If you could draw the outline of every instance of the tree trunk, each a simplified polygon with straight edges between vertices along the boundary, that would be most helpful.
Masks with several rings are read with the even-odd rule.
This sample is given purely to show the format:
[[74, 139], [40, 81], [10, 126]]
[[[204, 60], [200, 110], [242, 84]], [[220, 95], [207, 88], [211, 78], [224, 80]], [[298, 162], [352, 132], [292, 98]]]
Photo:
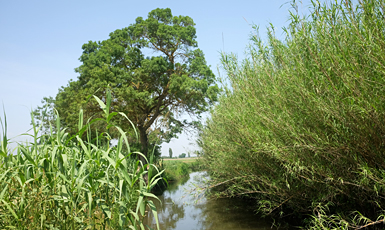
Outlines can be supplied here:
[[147, 158], [147, 162], [143, 156], [141, 156], [138, 158], [142, 161], [143, 165], [147, 164], [149, 159], [148, 158], [148, 137], [145, 128], [141, 126], [138, 127], [140, 135], [141, 153]]
[[[149, 163], [148, 154], [148, 137], [146, 131], [146, 130], [143, 126], [139, 126], [138, 128], [139, 130], [140, 136], [141, 152], [145, 157], [139, 155], [139, 158], [143, 165], [143, 166], [148, 163]], [[143, 178], [146, 184], [148, 184], [148, 173], [143, 174]], [[150, 168], [148, 167], [143, 170], [147, 170]], [[147, 160], [145, 159], [146, 156]]]

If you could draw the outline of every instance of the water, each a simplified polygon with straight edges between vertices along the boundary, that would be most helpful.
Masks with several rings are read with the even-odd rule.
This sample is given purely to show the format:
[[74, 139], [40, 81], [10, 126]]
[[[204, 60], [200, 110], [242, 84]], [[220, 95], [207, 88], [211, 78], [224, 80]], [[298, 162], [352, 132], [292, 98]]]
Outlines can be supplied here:
[[[162, 203], [155, 202], [157, 207], [160, 226], [160, 230], [222, 230], [226, 229], [239, 230], [261, 230], [274, 229], [266, 222], [253, 214], [253, 211], [249, 209], [250, 207], [245, 200], [233, 199], [207, 199], [201, 196], [197, 196], [195, 190], [195, 185], [203, 182], [207, 177], [206, 172], [195, 172], [190, 174], [190, 178], [180, 182], [181, 183], [171, 185], [163, 194], [158, 196]], [[155, 222], [153, 216], [149, 215], [146, 221], [152, 228], [156, 228]]]

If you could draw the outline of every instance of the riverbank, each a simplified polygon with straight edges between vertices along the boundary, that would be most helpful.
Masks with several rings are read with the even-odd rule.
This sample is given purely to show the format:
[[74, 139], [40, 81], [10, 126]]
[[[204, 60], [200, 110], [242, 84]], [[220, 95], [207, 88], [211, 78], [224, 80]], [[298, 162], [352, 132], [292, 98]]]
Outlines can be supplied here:
[[188, 177], [189, 173], [197, 171], [200, 171], [204, 169], [202, 162], [200, 158], [164, 158], [166, 159], [161, 159], [159, 163], [159, 167], [165, 170], [164, 174], [161, 176], [164, 178], [169, 182], [177, 181], [178, 180], [184, 177]]

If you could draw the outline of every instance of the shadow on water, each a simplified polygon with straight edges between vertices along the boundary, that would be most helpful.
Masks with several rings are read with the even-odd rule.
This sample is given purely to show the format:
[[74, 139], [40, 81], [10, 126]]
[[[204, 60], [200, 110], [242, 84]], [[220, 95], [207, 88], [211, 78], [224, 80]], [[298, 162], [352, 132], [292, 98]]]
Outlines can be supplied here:
[[[190, 177], [183, 180], [178, 183], [170, 184], [167, 190], [158, 196], [161, 202], [154, 201], [157, 207], [160, 229], [165, 230], [221, 230], [225, 229], [240, 230], [255, 230], [274, 229], [267, 222], [255, 215], [249, 208], [247, 201], [239, 199], [207, 199], [204, 197], [196, 197], [194, 191], [194, 185], [201, 183], [208, 178], [206, 172], [195, 172], [190, 174]], [[145, 221], [146, 224], [155, 229], [156, 227], [154, 217], [150, 214]]]

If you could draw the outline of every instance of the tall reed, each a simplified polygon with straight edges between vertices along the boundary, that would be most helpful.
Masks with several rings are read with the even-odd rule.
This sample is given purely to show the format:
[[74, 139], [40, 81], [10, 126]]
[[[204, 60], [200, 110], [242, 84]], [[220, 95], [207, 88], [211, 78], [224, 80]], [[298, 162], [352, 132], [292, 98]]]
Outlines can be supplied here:
[[[71, 137], [66, 133], [66, 129], [60, 127], [59, 113], [56, 120], [56, 130], [51, 130], [50, 135], [39, 135], [39, 128], [35, 125], [33, 113], [31, 114], [33, 129], [33, 142], [29, 144], [19, 144], [15, 154], [10, 153], [7, 146], [10, 140], [6, 137], [6, 120], [4, 121], [3, 138], [1, 143], [0, 170], [0, 229], [17, 229], [146, 229], [142, 222], [147, 206], [157, 219], [157, 213], [154, 204], [148, 197], [156, 198], [150, 191], [160, 178], [160, 173], [154, 165], [141, 165], [141, 161], [135, 161], [130, 158], [131, 153], [126, 133], [121, 129], [110, 122], [114, 116], [122, 116], [130, 122], [123, 113], [109, 113], [109, 108], [111, 101], [111, 96], [108, 91], [105, 101], [106, 105], [100, 98], [95, 98], [104, 112], [105, 117], [84, 122], [82, 109], [79, 113], [78, 133]], [[99, 145], [101, 139], [84, 141], [80, 138], [85, 131], [90, 136], [90, 124], [96, 122], [105, 123], [106, 130], [115, 129], [121, 134], [116, 147]], [[156, 172], [147, 183], [142, 179], [148, 168], [153, 168]], [[108, 138], [108, 133], [105, 132], [95, 136], [99, 138]], [[122, 150], [123, 142], [128, 150]]]
[[[290, 24], [284, 31], [286, 36], [284, 40], [280, 40], [275, 37], [273, 27], [269, 27], [268, 40], [265, 44], [256, 34], [251, 37], [252, 43], [247, 51], [249, 57], [241, 62], [232, 54], [222, 54], [222, 64], [227, 74], [228, 85], [219, 103], [213, 110], [201, 137], [206, 164], [217, 187], [223, 196], [248, 196], [256, 199], [258, 210], [263, 213], [297, 217], [303, 219], [310, 214], [321, 215], [320, 210], [328, 210], [325, 215], [339, 213], [341, 219], [347, 218], [355, 210], [376, 220], [385, 204], [385, 17], [385, 0], [366, 0], [354, 1], [344, 0], [322, 5], [317, 1], [312, 1], [311, 14], [307, 17], [302, 17], [294, 11], [290, 12]], [[336, 224], [336, 226], [353, 226], [352, 221], [350, 225]], [[357, 224], [364, 224], [362, 218]]]

